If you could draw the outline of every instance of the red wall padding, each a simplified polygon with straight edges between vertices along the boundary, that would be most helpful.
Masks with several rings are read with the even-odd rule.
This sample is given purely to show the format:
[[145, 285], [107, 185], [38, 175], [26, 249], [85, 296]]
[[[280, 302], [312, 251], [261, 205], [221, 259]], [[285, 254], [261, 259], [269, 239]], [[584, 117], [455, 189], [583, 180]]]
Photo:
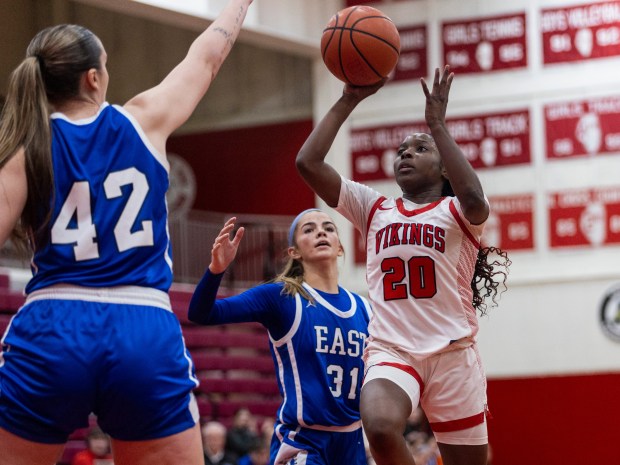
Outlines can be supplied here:
[[620, 373], [506, 379], [488, 379], [488, 399], [492, 417], [489, 421], [489, 438], [493, 451], [493, 465], [577, 465], [620, 464], [620, 450], [618, 446], [620, 439]]
[[193, 168], [197, 182], [197, 194], [193, 209], [231, 213], [294, 215], [307, 208], [316, 206], [314, 195], [297, 173], [294, 161], [298, 151], [312, 129], [312, 120], [294, 122], [170, 137], [166, 151], [182, 156]]

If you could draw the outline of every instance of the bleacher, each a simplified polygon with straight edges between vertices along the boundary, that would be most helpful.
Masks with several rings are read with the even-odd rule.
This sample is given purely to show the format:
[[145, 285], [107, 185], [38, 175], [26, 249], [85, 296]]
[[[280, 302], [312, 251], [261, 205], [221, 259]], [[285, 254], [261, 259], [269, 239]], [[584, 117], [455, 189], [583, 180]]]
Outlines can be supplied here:
[[[231, 425], [234, 414], [240, 407], [247, 407], [256, 417], [259, 423], [266, 417], [274, 417], [280, 402], [272, 360], [269, 349], [267, 331], [259, 324], [239, 324], [207, 327], [195, 325], [187, 320], [186, 313], [192, 291], [189, 287], [176, 286], [171, 290], [170, 295], [173, 309], [181, 324], [186, 345], [194, 361], [200, 385], [195, 391], [202, 423], [209, 420], [218, 420], [227, 426]], [[4, 334], [11, 318], [23, 303], [24, 299], [22, 292], [11, 289], [9, 276], [0, 273], [0, 334]], [[68, 464], [75, 453], [85, 447], [86, 429], [74, 432], [67, 445], [62, 460], [59, 464]], [[91, 423], [97, 422], [93, 417]]]

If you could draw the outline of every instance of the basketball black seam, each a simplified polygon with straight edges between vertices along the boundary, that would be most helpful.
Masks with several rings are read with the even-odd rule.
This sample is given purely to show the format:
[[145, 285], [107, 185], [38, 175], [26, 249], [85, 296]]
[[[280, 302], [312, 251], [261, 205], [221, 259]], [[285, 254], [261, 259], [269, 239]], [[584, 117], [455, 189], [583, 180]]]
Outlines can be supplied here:
[[323, 32], [326, 32], [330, 30], [336, 31], [337, 30], [353, 32], [366, 35], [376, 39], [382, 42], [387, 45], [391, 48], [400, 56], [400, 50], [393, 45], [393, 44], [381, 37], [369, 32], [356, 29], [349, 27], [343, 27], [339, 26], [337, 27], [329, 27], [325, 28]]
[[[358, 8], [357, 6], [351, 9], [351, 10], [344, 20], [343, 24], [344, 25], [338, 28], [341, 29], [340, 36], [338, 43], [338, 62], [343, 76], [350, 85], [352, 82], [348, 77], [347, 73], [343, 65], [342, 58], [342, 39], [346, 23], [351, 16]], [[359, 50], [358, 53], [359, 55]]]

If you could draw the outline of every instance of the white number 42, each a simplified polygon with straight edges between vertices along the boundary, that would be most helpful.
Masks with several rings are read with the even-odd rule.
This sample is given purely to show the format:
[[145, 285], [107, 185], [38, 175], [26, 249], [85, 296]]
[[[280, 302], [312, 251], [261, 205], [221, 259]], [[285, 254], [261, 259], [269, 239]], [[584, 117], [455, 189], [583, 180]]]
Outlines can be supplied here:
[[[99, 252], [96, 240], [97, 232], [92, 218], [90, 192], [90, 187], [88, 181], [80, 181], [74, 183], [51, 230], [51, 244], [74, 244], [75, 261], [80, 261], [99, 258]], [[114, 228], [114, 235], [119, 252], [122, 252], [135, 247], [154, 245], [152, 221], [141, 221], [141, 230], [131, 231], [148, 192], [149, 188], [146, 176], [135, 168], [129, 168], [124, 170], [110, 173], [104, 181], [104, 190], [107, 199], [114, 199], [122, 196], [121, 186], [132, 185], [132, 189], [126, 204]], [[72, 228], [72, 218], [77, 219], [77, 226]]]

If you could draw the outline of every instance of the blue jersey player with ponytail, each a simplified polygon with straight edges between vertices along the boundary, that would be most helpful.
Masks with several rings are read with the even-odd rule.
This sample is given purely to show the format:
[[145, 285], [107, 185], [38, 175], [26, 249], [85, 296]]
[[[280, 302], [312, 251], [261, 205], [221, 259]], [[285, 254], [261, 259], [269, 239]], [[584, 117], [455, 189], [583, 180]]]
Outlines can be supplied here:
[[32, 251], [32, 278], [26, 288], [26, 303], [13, 318], [1, 340], [0, 367], [0, 465], [53, 465], [60, 460], [65, 443], [74, 430], [88, 426], [90, 412], [95, 414], [100, 427], [111, 436], [115, 465], [203, 465], [203, 455], [196, 403], [192, 393], [198, 382], [193, 373], [193, 364], [184, 345], [179, 322], [171, 310], [168, 290], [173, 279], [165, 194], [168, 186], [167, 137], [188, 119], [209, 88], [234, 43], [252, 0], [228, 0], [218, 17], [193, 42], [184, 58], [158, 85], [135, 96], [122, 106], [106, 103], [109, 78], [106, 52], [97, 35], [82, 26], [66, 24], [45, 28], [33, 38], [20, 65], [13, 71], [0, 121], [0, 247], [10, 237]]
[[235, 217], [228, 220], [214, 243], [211, 263], [196, 289], [189, 308], [189, 319], [200, 324], [210, 325], [244, 322], [258, 322], [267, 328], [279, 389], [283, 399], [278, 411], [272, 441], [270, 463], [276, 465], [295, 464], [324, 465], [333, 464], [366, 465], [366, 458], [359, 409], [359, 395], [364, 371], [362, 357], [371, 310], [367, 300], [338, 286], [338, 257], [344, 253], [335, 224], [327, 214], [317, 209], [310, 209], [299, 214], [291, 225], [289, 235], [288, 261], [283, 271], [272, 282], [259, 285], [236, 296], [216, 300], [216, 294], [224, 272], [235, 256], [245, 229], [239, 228], [233, 236]]

